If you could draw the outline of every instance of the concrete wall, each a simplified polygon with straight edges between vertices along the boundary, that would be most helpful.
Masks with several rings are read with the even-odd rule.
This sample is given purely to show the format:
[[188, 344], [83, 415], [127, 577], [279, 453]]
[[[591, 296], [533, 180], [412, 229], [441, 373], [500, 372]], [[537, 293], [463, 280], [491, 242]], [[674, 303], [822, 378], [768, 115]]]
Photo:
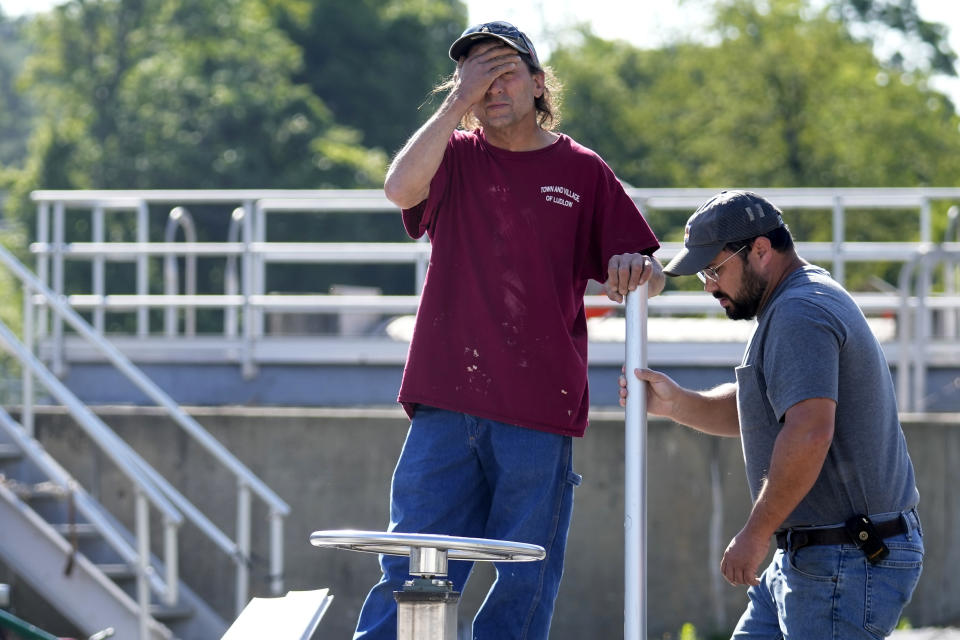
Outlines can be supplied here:
[[[293, 507], [284, 531], [285, 589], [331, 588], [335, 601], [321, 625], [324, 637], [348, 638], [366, 591], [379, 577], [375, 555], [313, 548], [307, 540], [313, 530], [351, 528], [382, 530], [386, 525], [389, 479], [406, 432], [406, 416], [392, 408], [364, 410], [197, 408], [190, 412]], [[719, 555], [742, 524], [750, 506], [738, 440], [711, 439], [663, 420], [649, 423], [648, 615], [651, 639], [675, 635], [683, 623], [692, 622], [702, 634], [729, 631], [745, 605], [745, 589], [727, 586], [717, 569]], [[554, 620], [552, 639], [615, 638], [622, 635], [623, 421], [619, 411], [596, 411], [586, 437], [575, 444], [575, 467], [585, 478], [578, 490], [564, 578]], [[917, 471], [928, 554], [923, 579], [906, 614], [915, 626], [960, 622], [960, 546], [955, 544], [960, 526], [960, 501], [953, 492], [960, 484], [960, 418], [953, 413], [905, 417], [905, 429]], [[100, 415], [230, 535], [234, 532], [236, 491], [232, 478], [214, 469], [208, 456], [166, 419], [144, 408], [99, 409]], [[39, 415], [36, 433], [49, 451], [122, 518], [130, 522], [133, 512], [131, 489], [62, 411], [50, 410]], [[181, 534], [182, 573], [192, 587], [204, 595], [231, 621], [234, 572], [231, 563], [188, 526]], [[260, 503], [255, 508], [253, 595], [267, 595], [267, 543], [265, 514]], [[460, 618], [471, 618], [493, 574], [489, 566], [481, 565], [464, 595]]]

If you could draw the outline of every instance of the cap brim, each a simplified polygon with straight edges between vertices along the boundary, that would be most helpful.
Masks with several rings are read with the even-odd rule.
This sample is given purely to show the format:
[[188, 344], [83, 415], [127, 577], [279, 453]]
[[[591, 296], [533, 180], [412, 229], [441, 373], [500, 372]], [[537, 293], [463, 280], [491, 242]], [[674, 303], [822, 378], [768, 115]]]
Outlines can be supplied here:
[[718, 254], [723, 249], [724, 243], [694, 247], [684, 247], [668, 264], [662, 271], [666, 274], [672, 276], [680, 276], [693, 275], [707, 266]]
[[530, 51], [511, 40], [497, 34], [486, 32], [478, 32], [462, 36], [455, 41], [451, 46], [449, 50], [449, 57], [453, 60], [459, 62], [460, 57], [465, 56], [473, 45], [480, 40], [494, 39], [499, 40], [522, 54], [530, 55]]

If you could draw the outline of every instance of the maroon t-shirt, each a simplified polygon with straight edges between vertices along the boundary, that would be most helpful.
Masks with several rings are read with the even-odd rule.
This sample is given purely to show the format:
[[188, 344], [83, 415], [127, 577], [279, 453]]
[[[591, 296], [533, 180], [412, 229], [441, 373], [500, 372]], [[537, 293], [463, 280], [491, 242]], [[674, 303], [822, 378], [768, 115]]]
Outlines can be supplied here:
[[587, 376], [587, 333], [583, 297], [588, 278], [604, 282], [610, 256], [634, 252], [653, 253], [660, 244], [612, 171], [598, 155], [564, 135], [547, 148], [526, 152], [512, 152], [491, 146], [479, 132], [454, 131], [441, 164], [431, 182], [428, 199], [403, 213], [404, 228], [415, 239], [427, 232], [433, 247], [398, 399], [411, 417], [418, 403], [563, 435], [582, 436], [586, 427], [589, 404]]

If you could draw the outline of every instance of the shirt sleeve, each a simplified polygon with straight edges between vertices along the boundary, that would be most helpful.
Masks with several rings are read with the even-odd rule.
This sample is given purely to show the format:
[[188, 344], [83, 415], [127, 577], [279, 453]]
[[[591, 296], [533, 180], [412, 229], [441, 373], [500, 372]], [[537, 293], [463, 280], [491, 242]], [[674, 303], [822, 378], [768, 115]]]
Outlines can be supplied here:
[[429, 231], [434, 223], [441, 205], [445, 197], [447, 185], [449, 181], [450, 166], [456, 133], [448, 141], [442, 161], [430, 183], [428, 196], [425, 200], [411, 208], [402, 210], [402, 215], [404, 227], [408, 235], [415, 239], [422, 237], [424, 233]]
[[609, 167], [600, 159], [600, 166], [593, 233], [593, 252], [594, 260], [588, 277], [602, 282], [606, 280], [608, 264], [611, 256], [628, 253], [642, 253], [651, 256], [660, 246], [658, 240], [639, 209], [626, 192], [622, 184]]
[[774, 311], [764, 348], [763, 365], [767, 387], [767, 396], [778, 419], [782, 421], [788, 409], [802, 401], [814, 398], [827, 398], [837, 401], [838, 395], [840, 351], [844, 342], [845, 331], [839, 320], [826, 309], [808, 300], [791, 300], [779, 305]]

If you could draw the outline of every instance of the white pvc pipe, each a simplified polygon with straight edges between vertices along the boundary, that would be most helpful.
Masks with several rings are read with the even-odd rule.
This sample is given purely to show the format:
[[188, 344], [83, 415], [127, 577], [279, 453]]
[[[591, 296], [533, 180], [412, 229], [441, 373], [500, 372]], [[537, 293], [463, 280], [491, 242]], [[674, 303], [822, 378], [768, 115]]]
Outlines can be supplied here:
[[625, 547], [624, 640], [645, 640], [647, 627], [646, 588], [647, 563], [646, 558], [647, 506], [646, 493], [646, 458], [647, 438], [645, 385], [633, 373], [634, 369], [647, 367], [647, 306], [648, 286], [644, 285], [626, 296], [626, 354], [625, 363], [628, 396], [626, 403], [625, 434], [625, 508], [624, 531]]

